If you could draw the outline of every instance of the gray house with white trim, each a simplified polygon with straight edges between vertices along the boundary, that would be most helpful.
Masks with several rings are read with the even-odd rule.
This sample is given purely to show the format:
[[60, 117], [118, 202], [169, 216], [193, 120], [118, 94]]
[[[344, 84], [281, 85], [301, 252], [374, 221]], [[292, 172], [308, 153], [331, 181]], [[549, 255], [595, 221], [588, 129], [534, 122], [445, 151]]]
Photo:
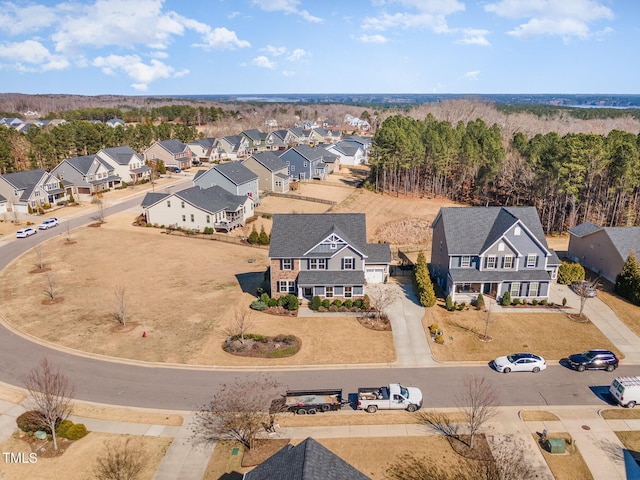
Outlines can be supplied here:
[[548, 247], [537, 211], [534, 207], [442, 207], [432, 225], [433, 232], [430, 271], [437, 282], [454, 301], [472, 301], [481, 293], [499, 300], [505, 292], [509, 292], [511, 297], [532, 300], [548, 299], [550, 285], [556, 279], [560, 261], [555, 252]]
[[208, 170], [195, 176], [193, 181], [194, 185], [204, 188], [208, 188], [217, 185], [235, 195], [248, 196], [257, 204], [259, 203], [259, 188], [258, 175], [242, 164], [242, 161], [233, 161], [215, 165]]
[[309, 299], [315, 296], [346, 299], [361, 297], [365, 294], [365, 285], [386, 282], [389, 276], [389, 265], [392, 259], [389, 244], [369, 244], [366, 240], [366, 218], [364, 214], [348, 213], [324, 213], [322, 214], [274, 214], [269, 252], [271, 292], [272, 296], [276, 297], [292, 293], [301, 298]]
[[5, 211], [9, 210], [22, 213], [28, 213], [30, 207], [34, 212], [38, 207], [42, 207], [46, 204], [53, 206], [58, 202], [66, 200], [65, 192], [59, 180], [54, 176], [41, 168], [39, 169], [9, 173], [0, 176], [0, 194], [5, 200]]

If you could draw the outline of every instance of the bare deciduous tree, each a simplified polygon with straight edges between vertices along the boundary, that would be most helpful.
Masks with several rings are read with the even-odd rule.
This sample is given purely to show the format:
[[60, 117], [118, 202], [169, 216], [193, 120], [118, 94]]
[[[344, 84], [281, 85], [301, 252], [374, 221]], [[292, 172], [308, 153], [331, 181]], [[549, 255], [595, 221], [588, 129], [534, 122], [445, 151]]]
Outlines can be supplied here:
[[485, 423], [497, 414], [498, 396], [492, 384], [487, 381], [485, 377], [471, 376], [464, 380], [464, 393], [456, 399], [456, 404], [464, 419], [464, 424], [467, 428], [469, 439], [467, 443], [459, 432], [459, 425], [452, 421], [448, 415], [435, 411], [425, 411], [418, 414], [419, 420], [432, 430], [436, 432], [465, 443], [469, 448], [473, 448], [475, 436]]
[[400, 293], [394, 286], [376, 284], [368, 287], [366, 292], [370, 300], [370, 304], [376, 313], [376, 318], [379, 323], [381, 320], [385, 310], [395, 302], [400, 299]]
[[114, 317], [120, 324], [124, 326], [127, 320], [128, 307], [126, 294], [126, 290], [124, 286], [116, 286], [114, 290], [116, 301], [115, 306]]
[[71, 243], [72, 240], [71, 239], [70, 229], [71, 229], [69, 221], [66, 221], [65, 224], [66, 239], [64, 240], [68, 243]]
[[105, 213], [106, 203], [103, 194], [98, 192], [92, 201], [92, 203], [95, 203], [97, 207], [97, 211], [96, 220], [101, 223], [105, 223]]
[[46, 276], [45, 290], [44, 290], [48, 297], [52, 300], [56, 299], [57, 293], [57, 288], [55, 279], [54, 275], [49, 271]]
[[579, 296], [580, 300], [580, 305], [579, 316], [582, 317], [584, 309], [587, 299], [593, 297], [595, 292], [597, 288], [601, 286], [601, 283], [598, 278], [586, 280], [574, 284], [573, 288], [575, 292]]
[[269, 418], [269, 412], [272, 402], [282, 393], [282, 387], [269, 376], [254, 376], [247, 378], [236, 378], [234, 382], [229, 384], [223, 384], [208, 404], [204, 406], [196, 413], [192, 426], [193, 437], [196, 441], [207, 442], [223, 439], [232, 439], [240, 442], [248, 449], [253, 448], [256, 435], [263, 429]]
[[105, 443], [102, 453], [97, 459], [94, 469], [95, 478], [99, 480], [136, 480], [140, 475], [147, 463], [148, 457], [141, 445], [137, 444], [132, 444], [131, 439], [127, 438], [125, 442], [109, 442]]
[[44, 253], [43, 253], [41, 245], [37, 245], [34, 247], [34, 251], [37, 257], [37, 261], [36, 265], [35, 265], [38, 270], [42, 270], [45, 268], [44, 257]]
[[55, 430], [58, 422], [66, 420], [72, 411], [72, 397], [74, 393], [74, 388], [65, 374], [51, 364], [45, 356], [30, 372], [24, 380], [23, 385], [29, 393], [27, 404], [31, 410], [39, 411], [43, 426], [52, 431], [54, 450], [58, 450], [57, 438]]
[[251, 312], [244, 309], [238, 309], [234, 312], [234, 316], [224, 333], [229, 337], [240, 336], [240, 343], [244, 343], [245, 338], [244, 337], [253, 326], [254, 322]]

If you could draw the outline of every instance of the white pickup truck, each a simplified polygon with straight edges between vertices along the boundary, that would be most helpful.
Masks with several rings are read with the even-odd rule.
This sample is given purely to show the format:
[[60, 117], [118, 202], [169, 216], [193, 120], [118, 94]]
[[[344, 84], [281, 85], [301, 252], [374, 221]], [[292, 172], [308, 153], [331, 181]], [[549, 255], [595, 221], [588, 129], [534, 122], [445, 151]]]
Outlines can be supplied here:
[[422, 407], [423, 401], [423, 396], [421, 390], [415, 387], [404, 387], [397, 383], [386, 386], [369, 388], [358, 388], [358, 401], [357, 408], [360, 410], [365, 410], [370, 413], [374, 413], [379, 409], [393, 409], [406, 410], [410, 412], [414, 412]]

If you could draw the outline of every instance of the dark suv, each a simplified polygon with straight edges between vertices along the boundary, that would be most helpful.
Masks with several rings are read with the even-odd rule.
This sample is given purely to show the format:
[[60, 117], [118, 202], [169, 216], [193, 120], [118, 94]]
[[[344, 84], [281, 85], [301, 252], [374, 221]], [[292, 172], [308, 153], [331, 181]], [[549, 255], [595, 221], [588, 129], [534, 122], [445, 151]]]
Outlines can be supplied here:
[[611, 351], [599, 349], [593, 349], [581, 353], [570, 355], [568, 358], [569, 365], [574, 369], [581, 372], [587, 369], [598, 369], [610, 372], [617, 368], [619, 361], [615, 354]]

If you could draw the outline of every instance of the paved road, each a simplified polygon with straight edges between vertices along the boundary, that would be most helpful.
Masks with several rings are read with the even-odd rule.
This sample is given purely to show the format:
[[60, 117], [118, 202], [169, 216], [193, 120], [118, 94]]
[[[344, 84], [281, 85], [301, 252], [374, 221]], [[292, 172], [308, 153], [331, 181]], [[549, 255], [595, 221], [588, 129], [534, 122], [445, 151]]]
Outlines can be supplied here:
[[[193, 369], [135, 365], [75, 355], [44, 347], [10, 331], [0, 324], [0, 381], [17, 385], [39, 359], [46, 356], [61, 368], [76, 386], [76, 399], [114, 404], [166, 409], [193, 410], [205, 403], [221, 384], [240, 376], [263, 375], [267, 372], [225, 371], [213, 368]], [[392, 368], [388, 367], [273, 370], [271, 374], [287, 388], [342, 388], [351, 393], [361, 386], [374, 386], [392, 382], [400, 382], [420, 387], [425, 395], [425, 404], [437, 407], [454, 406], [456, 397], [462, 394], [464, 378], [472, 374], [485, 375], [499, 388], [502, 405], [592, 405], [605, 404], [596, 392], [605, 390], [615, 375], [602, 372], [587, 372], [579, 374], [555, 364], [539, 374], [522, 374], [500, 375], [483, 365], [479, 366], [408, 368]], [[39, 242], [66, 232], [65, 224], [23, 240], [9, 242], [0, 248], [0, 269], [4, 268], [9, 262]], [[135, 198], [107, 208], [104, 214], [109, 215], [136, 207], [141, 198]], [[90, 213], [67, 220], [72, 228], [94, 221], [96, 213], [93, 209]], [[617, 374], [635, 374], [636, 367], [620, 367]], [[174, 186], [174, 192], [189, 183]]]

